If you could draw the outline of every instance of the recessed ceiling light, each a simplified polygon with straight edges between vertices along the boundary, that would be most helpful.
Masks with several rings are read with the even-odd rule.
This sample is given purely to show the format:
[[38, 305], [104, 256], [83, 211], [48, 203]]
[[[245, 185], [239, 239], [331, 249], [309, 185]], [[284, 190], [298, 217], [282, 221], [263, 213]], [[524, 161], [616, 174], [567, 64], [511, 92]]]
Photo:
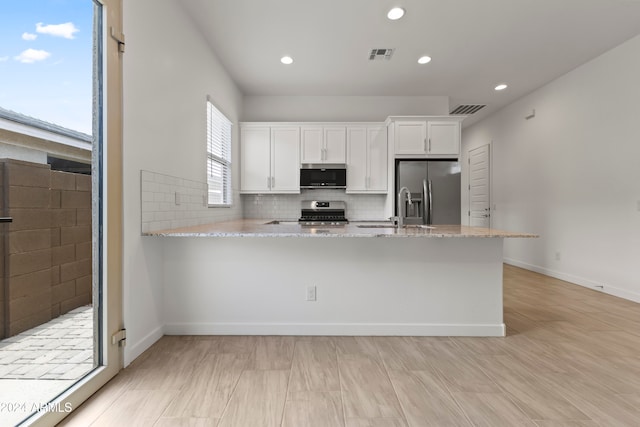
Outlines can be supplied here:
[[394, 7], [389, 11], [387, 15], [388, 19], [393, 20], [397, 20], [403, 17], [405, 13], [405, 9], [398, 7]]
[[431, 61], [431, 57], [427, 56], [423, 56], [419, 58], [417, 62], [420, 64], [426, 64], [430, 62]]
[[497, 91], [500, 91], [506, 89], [508, 86], [505, 84], [500, 84], [495, 87], [496, 92]]
[[282, 64], [289, 65], [293, 63], [293, 58], [289, 56], [283, 56], [280, 60]]

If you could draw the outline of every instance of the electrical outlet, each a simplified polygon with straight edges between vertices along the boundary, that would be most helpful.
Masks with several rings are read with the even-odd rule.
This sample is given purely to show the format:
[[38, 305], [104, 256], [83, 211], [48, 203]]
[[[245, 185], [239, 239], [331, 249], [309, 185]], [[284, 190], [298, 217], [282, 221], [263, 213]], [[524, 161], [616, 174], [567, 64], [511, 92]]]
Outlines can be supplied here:
[[306, 296], [306, 300], [309, 301], [316, 301], [316, 286], [314, 285], [312, 285], [307, 287]]
[[561, 253], [560, 251], [556, 251], [555, 254], [555, 259], [556, 261], [560, 261], [561, 259]]

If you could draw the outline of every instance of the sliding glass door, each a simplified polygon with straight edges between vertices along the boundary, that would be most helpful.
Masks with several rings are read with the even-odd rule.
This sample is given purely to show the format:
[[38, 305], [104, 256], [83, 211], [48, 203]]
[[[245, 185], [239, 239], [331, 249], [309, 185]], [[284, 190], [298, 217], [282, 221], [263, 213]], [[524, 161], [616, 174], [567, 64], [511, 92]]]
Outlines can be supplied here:
[[11, 5], [4, 5], [0, 37], [7, 40], [13, 52], [0, 52], [0, 78], [16, 90], [0, 94], [0, 312], [0, 425], [55, 425], [122, 369], [122, 112], [122, 59], [124, 48], [122, 29], [122, 0], [79, 0], [72, 2], [22, 0]]

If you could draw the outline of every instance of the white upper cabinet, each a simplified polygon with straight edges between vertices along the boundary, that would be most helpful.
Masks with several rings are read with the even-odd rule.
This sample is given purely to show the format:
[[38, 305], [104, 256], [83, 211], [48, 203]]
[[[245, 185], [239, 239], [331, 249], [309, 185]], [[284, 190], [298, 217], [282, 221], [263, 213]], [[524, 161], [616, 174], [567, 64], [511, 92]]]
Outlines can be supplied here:
[[301, 126], [301, 150], [300, 163], [328, 164], [333, 163], [344, 164], [346, 161], [346, 128], [343, 126]]
[[271, 175], [270, 171], [271, 163], [270, 127], [254, 127], [246, 128], [242, 127], [240, 130], [241, 184], [241, 192], [262, 193], [270, 191]]
[[272, 179], [271, 186], [271, 192], [282, 193], [300, 193], [300, 175], [299, 159], [300, 131], [299, 127], [271, 127], [271, 175]]
[[387, 145], [387, 132], [385, 126], [348, 126], [347, 131], [347, 193], [387, 193], [388, 166]]
[[460, 151], [460, 122], [440, 121], [430, 121], [426, 123], [428, 127], [427, 136], [428, 144], [427, 142], [428, 154], [437, 155], [450, 155], [455, 154], [458, 158]]
[[372, 191], [386, 193], [387, 189], [389, 164], [388, 163], [388, 154], [387, 129], [383, 126], [377, 127], [368, 127], [367, 132], [368, 153], [369, 179], [367, 185], [368, 191]]
[[399, 121], [395, 123], [395, 154], [426, 154], [427, 148], [427, 125], [426, 121]]
[[425, 117], [424, 119], [408, 120], [393, 120], [389, 126], [393, 126], [394, 141], [395, 153], [396, 157], [403, 158], [414, 156], [419, 157], [432, 158], [459, 158], [460, 154], [460, 147], [461, 119], [457, 118], [431, 117]]
[[242, 193], [299, 193], [299, 167], [300, 128], [296, 126], [242, 126], [240, 130], [241, 183], [240, 188]]

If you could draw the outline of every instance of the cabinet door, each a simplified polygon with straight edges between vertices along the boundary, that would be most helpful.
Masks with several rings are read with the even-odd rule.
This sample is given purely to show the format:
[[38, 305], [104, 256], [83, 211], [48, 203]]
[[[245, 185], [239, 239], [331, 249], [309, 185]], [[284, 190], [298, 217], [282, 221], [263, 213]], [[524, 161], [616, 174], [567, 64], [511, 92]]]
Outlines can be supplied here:
[[426, 121], [395, 121], [395, 154], [426, 154], [426, 142], [427, 132]]
[[342, 164], [346, 163], [346, 140], [345, 127], [324, 127], [324, 148], [323, 163], [337, 163]]
[[367, 128], [368, 162], [368, 181], [367, 189], [372, 192], [386, 192], [388, 184], [388, 156], [387, 133], [386, 127]]
[[301, 134], [301, 139], [300, 148], [301, 152], [300, 161], [302, 163], [322, 163], [323, 159], [323, 127], [302, 126], [300, 130]]
[[347, 132], [347, 192], [356, 192], [365, 191], [367, 188], [368, 169], [367, 164], [367, 129], [364, 127], [348, 127]]
[[449, 155], [459, 157], [460, 151], [460, 122], [434, 121], [428, 121], [428, 154], [439, 155]]
[[272, 127], [271, 132], [272, 149], [271, 152], [271, 170], [272, 182], [271, 191], [279, 193], [300, 193], [299, 179], [300, 163], [300, 129], [297, 127]]
[[240, 142], [241, 192], [264, 193], [270, 190], [270, 127], [251, 127], [249, 128], [241, 128]]

